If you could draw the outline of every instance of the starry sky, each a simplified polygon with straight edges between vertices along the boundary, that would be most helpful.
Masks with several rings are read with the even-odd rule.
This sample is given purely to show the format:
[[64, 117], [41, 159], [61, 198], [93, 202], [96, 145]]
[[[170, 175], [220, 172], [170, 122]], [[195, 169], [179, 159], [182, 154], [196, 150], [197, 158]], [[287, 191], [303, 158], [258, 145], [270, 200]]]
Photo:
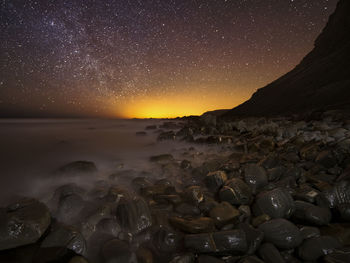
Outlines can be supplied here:
[[35, 0], [0, 0], [0, 117], [121, 117], [126, 118], [171, 117], [203, 113], [208, 110], [232, 108], [248, 99], [255, 91], [292, 69], [312, 49], [314, 41], [325, 25], [330, 14], [334, 11], [337, 0]]

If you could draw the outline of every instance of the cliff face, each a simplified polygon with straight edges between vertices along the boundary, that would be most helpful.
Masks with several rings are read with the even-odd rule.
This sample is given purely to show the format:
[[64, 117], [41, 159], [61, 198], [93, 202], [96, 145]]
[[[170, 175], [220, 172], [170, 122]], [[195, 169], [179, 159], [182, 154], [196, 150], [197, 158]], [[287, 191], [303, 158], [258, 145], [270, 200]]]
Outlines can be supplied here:
[[340, 0], [335, 11], [330, 17], [326, 26], [315, 42], [314, 48], [293, 70], [265, 87], [258, 90], [249, 100], [228, 112], [223, 116], [260, 116], [287, 115], [291, 113], [297, 113], [315, 110], [346, 109], [350, 109], [350, 0]]

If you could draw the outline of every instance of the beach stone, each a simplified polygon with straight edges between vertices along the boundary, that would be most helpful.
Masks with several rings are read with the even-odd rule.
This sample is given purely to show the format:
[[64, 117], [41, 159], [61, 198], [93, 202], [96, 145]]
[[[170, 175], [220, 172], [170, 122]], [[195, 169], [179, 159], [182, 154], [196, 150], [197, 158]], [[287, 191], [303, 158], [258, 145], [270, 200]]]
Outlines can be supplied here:
[[226, 201], [233, 205], [248, 205], [251, 203], [252, 197], [252, 191], [250, 187], [243, 181], [242, 180], [237, 178], [229, 179], [219, 192], [219, 196], [221, 201]]
[[256, 217], [255, 216], [252, 220], [252, 225], [255, 227], [257, 227], [263, 223], [267, 222], [267, 221], [271, 220], [271, 217], [270, 216], [266, 214], [261, 214], [263, 215], [260, 215]]
[[346, 247], [348, 248], [339, 249], [335, 249], [334, 251], [323, 258], [324, 263], [346, 263], [350, 262], [350, 247]]
[[303, 240], [314, 237], [317, 237], [321, 235], [319, 228], [316, 227], [304, 226], [300, 228], [300, 233], [302, 236]]
[[166, 132], [162, 132], [158, 135], [157, 139], [158, 141], [171, 140], [175, 140], [176, 138], [176, 133], [175, 135], [174, 131], [168, 131]]
[[336, 239], [332, 237], [328, 236], [319, 236], [321, 237], [316, 237], [305, 240], [302, 244], [298, 249], [298, 254], [300, 258], [306, 261], [314, 261], [325, 255], [326, 255], [332, 252], [336, 249], [342, 247], [341, 243]]
[[284, 249], [291, 249], [299, 246], [302, 241], [302, 237], [298, 228], [294, 224], [289, 221], [285, 219], [273, 219], [260, 225], [258, 228], [260, 230], [264, 233], [264, 241], [274, 244], [277, 248]]
[[213, 256], [207, 255], [200, 255], [197, 260], [198, 263], [223, 263], [226, 261], [223, 261], [223, 260]]
[[295, 201], [295, 209], [293, 215], [293, 219], [299, 221], [303, 223], [319, 226], [326, 225], [330, 223], [332, 216], [330, 209], [326, 207], [321, 207], [302, 201]]
[[201, 234], [196, 234], [186, 235], [184, 241], [185, 248], [186, 248], [197, 253], [244, 253], [247, 251], [248, 247], [245, 232], [239, 229], [237, 230], [222, 231], [218, 232]]
[[131, 250], [127, 242], [121, 241], [117, 239], [113, 239], [111, 240], [106, 242], [103, 246], [101, 250], [101, 254], [104, 260], [104, 262], [109, 263], [118, 262], [133, 263], [137, 263], [137, 258], [135, 253], [131, 251]]
[[216, 192], [224, 185], [226, 180], [227, 180], [227, 176], [225, 172], [223, 171], [218, 171], [214, 172], [211, 172], [207, 174], [204, 180], [205, 183], [207, 187], [210, 191]]
[[76, 161], [69, 163], [59, 168], [57, 172], [61, 174], [69, 175], [92, 174], [93, 174], [97, 172], [97, 168], [94, 162], [88, 161]]
[[175, 206], [175, 211], [180, 214], [183, 215], [195, 216], [200, 214], [201, 213], [200, 209], [196, 206], [191, 204], [185, 203], [181, 203]]
[[268, 181], [267, 175], [265, 170], [263, 167], [256, 164], [249, 164], [245, 166], [244, 171], [244, 178], [246, 183], [252, 187], [254, 193], [255, 191], [267, 185]]
[[45, 238], [41, 244], [41, 248], [45, 248], [64, 247], [73, 251], [78, 254], [84, 254], [86, 251], [86, 242], [82, 234], [75, 228], [71, 226], [61, 225], [63, 224], [56, 224]]
[[104, 218], [99, 221], [96, 226], [96, 230], [101, 233], [109, 234], [115, 237], [118, 237], [119, 233], [121, 232], [121, 228], [116, 219], [112, 218]]
[[50, 224], [51, 222], [51, 217], [48, 208], [42, 203], [34, 199], [26, 198], [10, 205], [8, 209], [4, 208], [0, 208], [0, 250], [10, 249], [34, 243], [42, 236]]
[[203, 217], [192, 219], [185, 219], [178, 217], [170, 217], [169, 220], [171, 224], [172, 225], [176, 228], [185, 232], [195, 234], [200, 233], [213, 232], [215, 229], [215, 224], [213, 219], [207, 217]]
[[87, 203], [86, 203], [80, 195], [75, 194], [71, 194], [60, 199], [58, 206], [58, 208], [56, 214], [57, 219], [62, 222], [67, 223], [72, 223], [76, 221], [79, 215], [84, 208]]
[[182, 239], [182, 235], [166, 226], [161, 226], [153, 232], [152, 239], [152, 243], [156, 250], [163, 253], [172, 252], [174, 252], [178, 250], [181, 245]]
[[122, 198], [119, 203], [117, 207], [116, 216], [118, 222], [122, 228], [127, 230], [134, 234], [142, 231], [146, 229], [152, 225], [152, 218], [151, 213], [147, 204], [142, 198], [136, 197], [132, 199], [126, 198]]
[[245, 257], [239, 261], [237, 262], [240, 263], [264, 263], [264, 261], [260, 260], [258, 257], [254, 256], [247, 256], [249, 257]]
[[152, 263], [154, 262], [154, 258], [152, 253], [149, 249], [142, 247], [140, 247], [136, 252], [137, 259], [137, 263]]
[[203, 192], [200, 186], [191, 186], [187, 188], [186, 188], [184, 192], [184, 198], [190, 203], [197, 205], [204, 200]]
[[211, 209], [209, 213], [210, 217], [214, 220], [215, 224], [220, 228], [227, 224], [232, 223], [236, 220], [237, 220], [240, 215], [240, 214], [239, 210], [232, 206], [230, 203], [226, 202], [222, 202], [218, 204], [218, 205]]
[[240, 223], [237, 228], [242, 230], [245, 232], [247, 241], [248, 249], [246, 253], [251, 255], [255, 253], [256, 251], [260, 246], [263, 240], [264, 235], [262, 231], [253, 227], [247, 223]]
[[192, 253], [186, 253], [188, 254], [177, 255], [172, 258], [169, 263], [194, 263], [195, 261], [195, 255]]
[[259, 254], [262, 259], [267, 263], [285, 263], [285, 261], [281, 255], [279, 251], [273, 244], [269, 243], [263, 243], [259, 249]]
[[295, 205], [292, 197], [287, 190], [281, 188], [277, 188], [270, 191], [265, 192], [261, 193], [256, 197], [256, 201], [253, 207], [253, 211], [256, 216], [263, 214], [267, 214], [272, 218], [287, 218], [291, 216], [294, 211], [294, 207]]

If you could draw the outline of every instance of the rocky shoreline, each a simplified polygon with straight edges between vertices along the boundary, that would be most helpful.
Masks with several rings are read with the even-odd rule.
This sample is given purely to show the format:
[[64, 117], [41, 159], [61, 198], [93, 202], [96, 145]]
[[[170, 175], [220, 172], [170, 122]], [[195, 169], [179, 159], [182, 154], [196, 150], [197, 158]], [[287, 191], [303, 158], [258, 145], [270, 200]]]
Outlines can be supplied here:
[[[148, 175], [150, 171], [123, 170], [112, 174], [106, 179], [96, 179], [92, 189], [87, 189], [76, 183], [60, 185], [47, 200], [23, 198], [0, 209], [0, 262], [67, 262], [72, 263], [95, 262], [160, 262], [185, 263], [237, 262], [241, 263], [268, 262], [274, 263], [285, 262], [350, 262], [350, 121], [333, 114], [324, 113], [318, 120], [299, 121], [285, 118], [248, 118], [231, 121], [222, 121], [211, 114], [189, 121], [169, 121], [159, 125], [150, 125], [135, 135], [142, 136], [157, 133], [158, 143], [170, 140], [189, 143], [179, 156], [171, 152], [149, 157], [149, 161], [158, 173], [157, 179]], [[77, 174], [92, 178], [98, 178], [99, 168], [91, 161], [77, 161], [59, 168], [53, 176], [73, 177]], [[211, 152], [210, 147], [205, 152], [198, 150], [200, 145], [211, 145], [220, 150]]]

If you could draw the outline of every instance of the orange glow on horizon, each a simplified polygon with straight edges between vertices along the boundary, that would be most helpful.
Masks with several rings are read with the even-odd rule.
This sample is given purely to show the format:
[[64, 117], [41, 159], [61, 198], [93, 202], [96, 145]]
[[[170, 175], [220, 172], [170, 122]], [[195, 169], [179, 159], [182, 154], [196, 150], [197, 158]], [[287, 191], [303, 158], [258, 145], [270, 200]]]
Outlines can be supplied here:
[[171, 118], [194, 115], [200, 115], [207, 111], [222, 109], [230, 109], [240, 104], [249, 98], [246, 96], [235, 96], [228, 94], [222, 94], [211, 92], [205, 96], [198, 95], [198, 93], [194, 94], [175, 94], [163, 97], [155, 96], [135, 98], [126, 102], [124, 102], [122, 106], [120, 105], [114, 115], [118, 115], [124, 118]]

